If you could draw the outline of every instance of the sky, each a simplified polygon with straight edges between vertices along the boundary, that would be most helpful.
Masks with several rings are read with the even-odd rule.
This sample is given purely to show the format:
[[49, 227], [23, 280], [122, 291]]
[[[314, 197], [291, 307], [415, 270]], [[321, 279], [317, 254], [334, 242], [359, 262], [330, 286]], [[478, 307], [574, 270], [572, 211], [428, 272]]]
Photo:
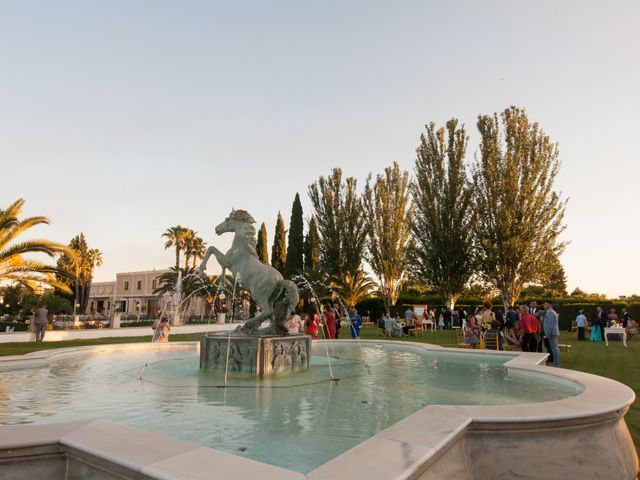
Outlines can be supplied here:
[[288, 223], [295, 192], [301, 195], [305, 217], [311, 216], [308, 185], [337, 166], [363, 184], [368, 173], [378, 174], [394, 161], [411, 171], [420, 133], [431, 120], [442, 126], [452, 116], [464, 123], [471, 137], [466, 157], [471, 161], [478, 150], [477, 116], [502, 110], [511, 105], [523, 107], [559, 147], [562, 167], [555, 186], [568, 200], [563, 239], [570, 242], [562, 258], [570, 287], [617, 296], [640, 292], [639, 214], [640, 132], [640, 2], [634, 1], [356, 1], [234, 1], [0, 1], [0, 207], [25, 197], [25, 215], [48, 215], [52, 225], [35, 228], [32, 235], [67, 243], [77, 233], [84, 232], [91, 246], [102, 250], [104, 264], [95, 274], [96, 281], [114, 280], [116, 272], [163, 268], [173, 264], [173, 251], [165, 251], [161, 234], [176, 223], [193, 228], [209, 243], [225, 249], [232, 239], [215, 236], [213, 229], [234, 207], [248, 210], [258, 223], [265, 222], [272, 240], [278, 210]]

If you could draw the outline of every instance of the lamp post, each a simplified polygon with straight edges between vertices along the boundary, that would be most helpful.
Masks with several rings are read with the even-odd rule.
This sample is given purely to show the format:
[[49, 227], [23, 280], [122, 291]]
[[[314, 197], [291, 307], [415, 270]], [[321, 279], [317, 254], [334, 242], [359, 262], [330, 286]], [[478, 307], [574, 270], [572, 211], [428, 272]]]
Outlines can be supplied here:
[[220, 304], [220, 310], [218, 313], [218, 322], [219, 324], [223, 324], [225, 323], [226, 311], [226, 306], [225, 301], [226, 297], [224, 293], [225, 292], [221, 292], [218, 298], [219, 298]]
[[44, 288], [42, 283], [40, 281], [34, 291], [36, 296], [38, 296], [40, 299], [44, 294]]

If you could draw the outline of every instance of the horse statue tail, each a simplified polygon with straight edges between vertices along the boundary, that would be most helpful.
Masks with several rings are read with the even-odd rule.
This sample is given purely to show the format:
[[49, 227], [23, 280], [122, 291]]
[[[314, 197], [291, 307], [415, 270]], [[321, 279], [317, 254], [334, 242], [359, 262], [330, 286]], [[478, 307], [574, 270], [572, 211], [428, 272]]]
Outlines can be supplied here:
[[282, 279], [278, 281], [271, 298], [274, 305], [273, 309], [272, 324], [277, 334], [285, 334], [287, 331], [285, 324], [288, 319], [289, 314], [293, 311], [299, 300], [299, 292], [295, 283], [291, 281]]

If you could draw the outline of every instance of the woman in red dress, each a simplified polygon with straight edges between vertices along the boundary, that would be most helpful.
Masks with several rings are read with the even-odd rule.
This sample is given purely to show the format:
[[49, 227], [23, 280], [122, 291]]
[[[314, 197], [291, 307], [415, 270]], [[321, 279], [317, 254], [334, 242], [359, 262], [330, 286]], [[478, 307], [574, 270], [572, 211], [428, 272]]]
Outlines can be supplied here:
[[319, 317], [317, 313], [317, 310], [314, 306], [307, 315], [307, 323], [306, 334], [312, 337], [312, 339], [317, 339], [319, 321]]
[[329, 304], [327, 304], [323, 307], [324, 325], [324, 337], [327, 339], [335, 339], [336, 330], [335, 329], [335, 317], [331, 308]]

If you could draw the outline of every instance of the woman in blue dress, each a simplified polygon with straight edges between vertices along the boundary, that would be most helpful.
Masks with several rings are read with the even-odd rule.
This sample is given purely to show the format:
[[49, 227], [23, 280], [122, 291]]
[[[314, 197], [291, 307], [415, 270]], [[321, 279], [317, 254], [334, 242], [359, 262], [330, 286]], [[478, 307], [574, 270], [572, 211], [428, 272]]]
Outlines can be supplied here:
[[601, 342], [603, 341], [601, 333], [601, 330], [599, 326], [599, 321], [597, 318], [593, 318], [591, 324], [591, 341], [594, 342]]

